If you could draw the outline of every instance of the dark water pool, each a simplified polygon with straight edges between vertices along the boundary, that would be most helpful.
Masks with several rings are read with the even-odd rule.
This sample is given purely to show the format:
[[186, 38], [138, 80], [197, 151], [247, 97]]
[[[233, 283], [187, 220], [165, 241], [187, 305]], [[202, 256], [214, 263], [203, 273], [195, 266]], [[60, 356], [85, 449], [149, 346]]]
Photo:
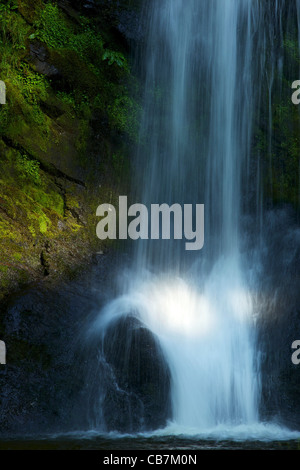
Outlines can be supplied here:
[[176, 450], [185, 451], [212, 450], [300, 450], [300, 440], [276, 441], [257, 441], [253, 440], [247, 441], [215, 440], [201, 440], [185, 438], [181, 438], [170, 436], [164, 437], [149, 437], [145, 438], [139, 437], [127, 437], [116, 439], [101, 437], [84, 438], [68, 437], [46, 438], [17, 438], [11, 439], [7, 438], [0, 441], [0, 450], [99, 450], [103, 451], [112, 450]]

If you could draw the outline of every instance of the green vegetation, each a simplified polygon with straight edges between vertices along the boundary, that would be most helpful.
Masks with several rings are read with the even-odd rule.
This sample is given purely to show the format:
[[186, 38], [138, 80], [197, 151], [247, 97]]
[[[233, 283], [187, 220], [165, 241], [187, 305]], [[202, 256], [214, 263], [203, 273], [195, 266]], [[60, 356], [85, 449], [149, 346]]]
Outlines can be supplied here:
[[290, 31], [283, 42], [285, 61], [281, 70], [275, 75], [271, 100], [272, 108], [269, 116], [269, 91], [267, 87], [263, 90], [263, 98], [260, 111], [261, 115], [257, 129], [255, 150], [260, 156], [262, 165], [261, 170], [264, 193], [271, 203], [289, 203], [299, 210], [300, 208], [299, 190], [300, 184], [299, 175], [300, 135], [300, 117], [299, 108], [293, 104], [291, 99], [293, 91], [291, 87], [294, 79], [298, 78], [300, 61], [298, 45], [297, 30]]
[[102, 58], [102, 60], [107, 60], [109, 65], [117, 64], [119, 67], [123, 68], [128, 71], [128, 65], [125, 57], [122, 53], [108, 50], [107, 50], [103, 53]]
[[[85, 17], [81, 12], [71, 8], [63, 9], [56, 1], [0, 0], [0, 79], [6, 83], [7, 104], [0, 106], [0, 245], [1, 249], [0, 268], [0, 298], [10, 287], [45, 274], [55, 277], [67, 272], [70, 276], [92, 251], [99, 248], [99, 241], [95, 235], [96, 220], [95, 213], [96, 207], [107, 197], [115, 199], [121, 189], [128, 184], [130, 144], [136, 141], [140, 107], [129, 90], [136, 87], [123, 46], [100, 18]], [[45, 248], [55, 240], [47, 252], [47, 269], [43, 264]]]
[[25, 155], [18, 154], [17, 158], [16, 167], [20, 172], [22, 176], [26, 176], [30, 178], [34, 184], [40, 184], [41, 181], [39, 169], [40, 163], [34, 160], [31, 160]]
[[115, 99], [113, 103], [108, 106], [108, 110], [109, 120], [110, 124], [121, 132], [125, 133], [134, 141], [136, 140], [138, 132], [139, 121], [141, 109], [129, 96], [123, 96]]
[[[81, 11], [54, 1], [40, 0], [0, 0], [0, 79], [6, 83], [7, 105], [0, 105], [0, 245], [1, 249], [0, 272], [0, 292], [3, 281], [6, 287], [16, 279], [31, 279], [39, 276], [46, 270], [41, 265], [41, 253], [49, 242], [55, 242], [47, 255], [47, 273], [50, 277], [76, 268], [93, 249], [99, 250], [99, 241], [95, 235], [96, 218], [95, 209], [102, 202], [116, 201], [118, 194], [127, 190], [130, 176], [130, 150], [137, 140], [141, 109], [138, 99], [139, 85], [132, 75], [125, 47], [109, 27], [112, 6], [108, 1], [98, 15], [84, 16]], [[283, 43], [286, 59], [279, 77], [275, 77], [272, 101], [272, 139], [269, 138], [268, 89], [262, 90], [261, 117], [257, 124], [256, 153], [261, 157], [264, 194], [273, 202], [286, 202], [299, 206], [299, 143], [300, 118], [299, 109], [292, 104], [290, 77], [299, 78], [299, 59], [296, 29], [291, 28]], [[161, 89], [156, 89], [154, 99], [160, 100]], [[130, 4], [138, 7], [141, 2], [133, 0]]]

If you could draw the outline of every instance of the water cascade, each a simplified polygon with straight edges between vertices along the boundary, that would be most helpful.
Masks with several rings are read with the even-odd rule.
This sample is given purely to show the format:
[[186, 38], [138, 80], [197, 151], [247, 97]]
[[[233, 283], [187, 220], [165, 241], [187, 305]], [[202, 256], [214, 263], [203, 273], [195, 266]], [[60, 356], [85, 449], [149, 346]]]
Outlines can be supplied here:
[[[170, 370], [171, 392], [171, 422], [180, 428], [203, 432], [218, 426], [232, 427], [240, 425], [249, 425], [259, 422], [260, 379], [258, 356], [256, 352], [255, 311], [251, 280], [255, 274], [254, 262], [247, 254], [247, 238], [243, 229], [243, 218], [247, 209], [247, 194], [249, 182], [253, 123], [259, 104], [265, 64], [270, 58], [273, 29], [264, 22], [265, 6], [258, 0], [154, 0], [147, 3], [142, 13], [147, 25], [145, 47], [138, 55], [145, 86], [143, 112], [140, 130], [140, 141], [134, 168], [133, 198], [148, 207], [152, 204], [205, 204], [205, 242], [202, 251], [187, 251], [183, 240], [135, 240], [132, 269], [126, 273], [119, 297], [109, 303], [99, 315], [93, 330], [104, 334], [109, 325], [125, 315], [133, 315], [152, 333]], [[279, 22], [283, 2], [272, 2], [273, 13]], [[260, 212], [259, 166], [257, 172], [257, 218]], [[272, 87], [272, 76], [267, 76], [267, 86]]]

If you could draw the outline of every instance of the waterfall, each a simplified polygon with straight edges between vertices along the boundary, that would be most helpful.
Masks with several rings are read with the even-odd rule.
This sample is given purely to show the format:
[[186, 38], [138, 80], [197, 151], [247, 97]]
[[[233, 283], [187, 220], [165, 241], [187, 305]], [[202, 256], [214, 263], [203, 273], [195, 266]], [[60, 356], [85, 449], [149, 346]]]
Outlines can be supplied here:
[[[274, 69], [267, 78], [264, 72], [274, 32], [264, 21], [265, 10], [260, 0], [154, 0], [146, 4], [142, 14], [147, 24], [145, 45], [138, 55], [144, 80], [144, 101], [139, 144], [133, 172], [133, 198], [148, 207], [152, 204], [205, 204], [205, 242], [202, 251], [185, 251], [183, 240], [136, 240], [132, 267], [123, 284], [120, 296], [105, 307], [93, 328], [104, 331], [113, 320], [128, 314], [136, 316], [157, 340], [170, 371], [171, 383], [171, 422], [178, 427], [204, 432], [218, 426], [250, 425], [259, 422], [260, 379], [255, 332], [255, 310], [249, 274], [255, 277], [255, 268], [246, 252], [247, 245], [242, 222], [246, 207], [254, 120], [259, 106], [262, 83], [265, 79], [271, 95]], [[260, 169], [258, 167], [257, 186], [257, 214], [261, 221]], [[283, 1], [272, 2], [272, 14], [280, 21]]]
[[177, 203], [205, 202], [205, 246], [203, 251], [193, 255], [191, 274], [187, 266], [186, 253], [173, 243], [167, 241], [143, 243], [137, 255], [137, 271], [154, 266], [154, 270], [166, 272], [166, 279], [154, 280], [152, 285], [143, 286], [144, 307], [139, 311], [143, 321], [159, 337], [171, 369], [172, 383], [173, 419], [179, 424], [204, 429], [220, 423], [232, 424], [253, 422], [257, 419], [258, 385], [255, 368], [251, 299], [245, 283], [240, 256], [241, 173], [249, 155], [250, 147], [253, 103], [252, 86], [254, 73], [252, 66], [254, 23], [251, 13], [260, 7], [255, 1], [205, 1], [164, 0], [151, 3], [149, 14], [149, 37], [145, 54], [146, 60], [145, 111], [141, 129], [142, 138], [145, 142], [138, 156], [137, 175], [142, 175], [142, 197], [146, 205], [155, 202]]

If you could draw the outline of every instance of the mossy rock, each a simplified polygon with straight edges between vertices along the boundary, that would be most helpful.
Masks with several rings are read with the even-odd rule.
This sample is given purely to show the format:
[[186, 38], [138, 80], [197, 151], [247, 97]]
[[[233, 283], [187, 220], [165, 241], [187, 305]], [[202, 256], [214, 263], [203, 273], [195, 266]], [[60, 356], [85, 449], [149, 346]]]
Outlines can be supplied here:
[[25, 19], [31, 24], [35, 22], [39, 17], [42, 9], [44, 6], [44, 2], [41, 0], [36, 0], [33, 2], [30, 0], [18, 0], [18, 10]]
[[49, 62], [55, 66], [61, 75], [57, 80], [58, 84], [56, 86], [65, 91], [72, 91], [76, 90], [82, 93], [85, 93], [92, 97], [96, 96], [101, 87], [101, 83], [99, 79], [84, 60], [74, 51], [69, 49], [61, 49], [58, 51], [54, 50], [50, 50]]

